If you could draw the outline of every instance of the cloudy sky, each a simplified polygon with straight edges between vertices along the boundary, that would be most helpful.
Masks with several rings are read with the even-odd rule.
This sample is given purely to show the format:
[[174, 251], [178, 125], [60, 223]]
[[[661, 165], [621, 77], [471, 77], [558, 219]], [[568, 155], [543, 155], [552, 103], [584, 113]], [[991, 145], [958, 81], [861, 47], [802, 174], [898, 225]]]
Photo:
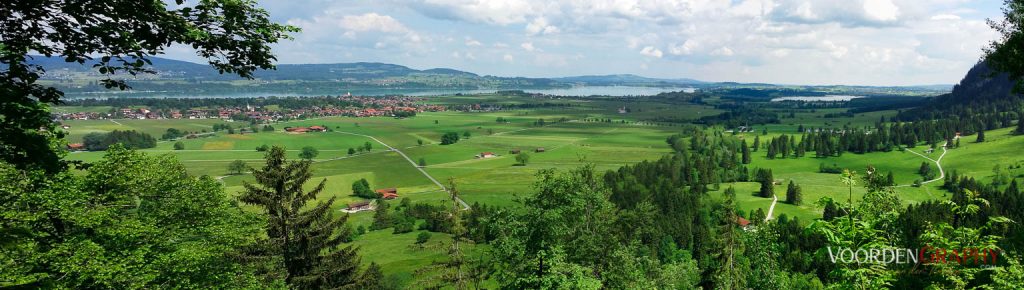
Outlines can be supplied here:
[[[708, 81], [761, 82], [795, 84], [906, 85], [956, 83], [980, 57], [982, 47], [997, 35], [984, 23], [986, 18], [1000, 18], [1001, 0], [822, 0], [812, 1], [768, 0], [383, 0], [336, 1], [318, 0], [262, 0], [260, 4], [277, 20], [303, 29], [290, 41], [274, 46], [281, 63], [387, 62], [420, 69], [442, 67], [458, 69], [486, 75], [539, 77], [629, 73], [652, 77], [698, 79]], [[175, 47], [167, 52], [171, 58], [195, 60], [187, 49]]]

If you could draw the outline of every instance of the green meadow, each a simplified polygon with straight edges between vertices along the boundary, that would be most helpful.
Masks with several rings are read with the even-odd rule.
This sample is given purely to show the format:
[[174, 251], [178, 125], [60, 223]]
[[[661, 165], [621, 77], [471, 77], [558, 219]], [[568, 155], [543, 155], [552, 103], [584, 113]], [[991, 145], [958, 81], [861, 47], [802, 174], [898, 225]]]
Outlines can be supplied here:
[[[655, 160], [670, 153], [666, 138], [681, 131], [678, 126], [651, 125], [652, 118], [670, 116], [692, 119], [719, 112], [708, 106], [601, 100], [588, 102], [578, 99], [547, 99], [542, 101], [572, 104], [564, 107], [486, 112], [428, 112], [404, 119], [380, 117], [370, 118], [328, 117], [271, 124], [277, 131], [245, 134], [218, 133], [211, 137], [181, 140], [185, 150], [173, 150], [173, 142], [159, 142], [156, 148], [141, 150], [151, 154], [171, 154], [184, 163], [191, 174], [212, 176], [221, 179], [229, 195], [243, 191], [243, 183], [253, 181], [251, 174], [230, 174], [227, 167], [233, 160], [242, 160], [252, 167], [261, 167], [263, 154], [255, 149], [262, 145], [286, 147], [289, 158], [298, 159], [301, 147], [314, 147], [320, 152], [313, 160], [314, 177], [311, 183], [325, 181], [325, 189], [318, 195], [322, 201], [334, 197], [339, 216], [346, 204], [362, 200], [352, 195], [351, 183], [362, 178], [367, 179], [373, 188], [397, 187], [400, 196], [415, 202], [441, 203], [447, 200], [446, 194], [404, 158], [367, 136], [371, 136], [402, 151], [414, 161], [424, 160], [426, 172], [439, 181], [456, 180], [465, 202], [514, 207], [518, 196], [530, 194], [538, 170], [554, 168], [564, 170], [592, 163], [601, 172], [647, 160]], [[925, 158], [908, 152], [898, 151], [862, 154], [845, 153], [840, 157], [818, 158], [810, 157], [767, 160], [764, 149], [752, 153], [751, 173], [756, 168], [771, 168], [776, 178], [784, 182], [775, 188], [779, 200], [772, 216], [786, 214], [808, 222], [820, 217], [822, 209], [814, 203], [825, 196], [844, 202], [851, 197], [850, 189], [841, 183], [838, 174], [818, 173], [819, 164], [836, 165], [864, 174], [865, 167], [873, 166], [883, 173], [892, 172], [898, 185], [908, 185], [921, 178], [916, 171]], [[356, 238], [352, 245], [360, 248], [364, 263], [375, 262], [383, 266], [386, 274], [412, 284], [414, 271], [442, 257], [445, 235], [437, 234], [423, 248], [413, 244], [419, 231], [395, 235], [390, 228], [366, 233]], [[994, 166], [1010, 167], [1024, 163], [1024, 137], [1011, 136], [1009, 129], [987, 131], [988, 142], [974, 143], [974, 135], [961, 138], [961, 148], [949, 150], [941, 165], [948, 172], [954, 170], [985, 180], [991, 178]], [[199, 120], [105, 120], [67, 121], [69, 142], [78, 142], [86, 133], [119, 130], [138, 130], [158, 137], [169, 128], [191, 131], [211, 130], [214, 124], [249, 125], [215, 119]], [[797, 135], [797, 127], [852, 126], [869, 126], [884, 116], [894, 115], [892, 111], [875, 112], [838, 119], [821, 117], [830, 110], [824, 109], [813, 112], [799, 112], [777, 124], [756, 128], [756, 132], [735, 134], [749, 143], [766, 127], [770, 134], [759, 137], [764, 141], [781, 134]], [[760, 208], [767, 212], [773, 200], [756, 196], [757, 182], [723, 184], [710, 194], [717, 197], [725, 187], [736, 187], [739, 208], [748, 213]], [[905, 203], [948, 198], [940, 180], [920, 187], [904, 186], [895, 189]], [[786, 185], [790, 180], [802, 186], [804, 204], [794, 205], [784, 203]], [[331, 131], [298, 134], [282, 132], [285, 126], [327, 126]], [[372, 224], [372, 211], [350, 214], [349, 220], [353, 228]], [[453, 96], [428, 100], [450, 104], [469, 104], [482, 102], [479, 98]], [[448, 131], [471, 136], [451, 145], [439, 145], [440, 136]], [[68, 154], [67, 159], [89, 161], [101, 159], [103, 152], [76, 152]], [[532, 101], [522, 97], [489, 96], [493, 101], [514, 104]], [[517, 164], [512, 150], [519, 150], [531, 156], [527, 165]], [[359, 147], [368, 142], [372, 144], [372, 151], [348, 155], [348, 149]], [[857, 202], [864, 191], [859, 185], [852, 188], [852, 201]], [[496, 153], [494, 158], [477, 158], [483, 152]], [[1010, 168], [1015, 177], [1024, 176], [1022, 169]], [[592, 118], [612, 119], [614, 122], [587, 122]], [[628, 114], [617, 113], [624, 105], [634, 110]], [[545, 119], [547, 126], [533, 125], [539, 119]], [[942, 150], [928, 156], [937, 159]], [[913, 149], [923, 154], [924, 146]], [[570, 121], [554, 122], [562, 118]]]

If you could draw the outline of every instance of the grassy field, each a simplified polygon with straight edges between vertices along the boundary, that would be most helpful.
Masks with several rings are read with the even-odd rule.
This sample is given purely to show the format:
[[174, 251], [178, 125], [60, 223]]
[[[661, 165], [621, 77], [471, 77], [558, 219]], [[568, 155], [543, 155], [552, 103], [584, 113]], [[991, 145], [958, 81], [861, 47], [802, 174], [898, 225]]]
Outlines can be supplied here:
[[[645, 160], [654, 160], [670, 152], [664, 139], [679, 132], [679, 127], [643, 125], [634, 122], [662, 116], [684, 116], [691, 119], [718, 112], [707, 106], [662, 104], [654, 102], [630, 103], [602, 100], [587, 103], [578, 99], [544, 100], [572, 104], [568, 107], [488, 112], [447, 112], [423, 113], [408, 119], [331, 117], [274, 124], [278, 131], [242, 135], [218, 133], [212, 137], [182, 140], [186, 150], [173, 150], [172, 142], [159, 142], [156, 148], [141, 150], [151, 154], [172, 154], [185, 164], [191, 174], [220, 177], [229, 194], [238, 194], [252, 178], [249, 174], [230, 175], [226, 165], [235, 160], [243, 160], [253, 167], [261, 167], [263, 154], [254, 149], [262, 145], [284, 146], [289, 158], [297, 159], [301, 148], [308, 146], [318, 149], [320, 154], [314, 159], [314, 183], [325, 179], [325, 190], [318, 195], [321, 200], [336, 198], [335, 209], [361, 199], [351, 195], [351, 184], [361, 178], [367, 179], [373, 188], [397, 187], [400, 195], [414, 202], [440, 203], [446, 200], [446, 194], [401, 156], [369, 138], [353, 134], [368, 135], [403, 151], [412, 159], [426, 161], [425, 171], [438, 180], [456, 179], [465, 202], [504, 206], [513, 205], [516, 196], [530, 193], [538, 170], [551, 168], [566, 169], [592, 163], [602, 172]], [[898, 184], [905, 185], [921, 178], [915, 171], [925, 159], [912, 153], [899, 151], [863, 154], [846, 153], [839, 157], [767, 160], [763, 150], [754, 152], [750, 168], [771, 168], [776, 179], [785, 180], [776, 190], [779, 200], [773, 216], [786, 214], [807, 222], [821, 216], [821, 208], [814, 203], [824, 196], [846, 202], [850, 190], [841, 184], [837, 174], [818, 173], [819, 164], [833, 164], [863, 173], [870, 164], [884, 173], [892, 171]], [[360, 249], [364, 263], [376, 262], [384, 267], [385, 273], [409, 284], [415, 281], [413, 271], [443, 257], [445, 236], [437, 233], [425, 247], [413, 245], [417, 232], [395, 235], [391, 229], [370, 232], [357, 238], [353, 244]], [[973, 143], [974, 135], [963, 138], [961, 148], [951, 150], [942, 161], [947, 172], [955, 170], [984, 180], [991, 178], [993, 166], [1010, 167], [1024, 163], [1024, 137], [1009, 136], [1009, 129], [987, 132], [988, 143]], [[69, 121], [69, 141], [76, 142], [86, 133], [116, 130], [138, 130], [158, 137], [169, 128], [192, 131], [210, 130], [214, 124], [228, 122], [208, 118], [204, 120], [109, 120]], [[762, 142], [780, 134], [796, 134], [797, 126], [867, 126], [895, 112], [875, 112], [842, 119], [822, 118], [828, 110], [814, 112], [800, 112], [776, 125], [768, 125], [769, 135], [761, 136]], [[772, 199], [755, 196], [759, 184], [748, 182], [722, 185], [713, 195], [730, 186], [736, 187], [739, 207], [745, 212], [769, 208]], [[898, 187], [897, 192], [905, 203], [948, 198], [939, 181], [919, 187]], [[804, 203], [798, 206], [784, 203], [786, 184], [792, 180], [803, 187]], [[320, 125], [330, 128], [330, 132], [293, 134], [280, 131], [286, 126], [305, 126]], [[472, 136], [452, 145], [439, 145], [440, 136], [447, 132], [468, 133]], [[350, 215], [353, 228], [372, 224], [372, 211]], [[103, 152], [77, 152], [67, 155], [69, 159], [91, 161], [102, 157]], [[511, 150], [520, 150], [531, 156], [526, 166], [517, 165]], [[372, 143], [373, 151], [349, 156], [347, 149]], [[464, 96], [443, 100], [448, 103], [479, 103], [480, 99]], [[492, 96], [495, 100], [512, 104], [528, 102], [527, 98]], [[755, 133], [741, 133], [736, 136], [751, 141], [763, 128], [757, 128]], [[865, 192], [859, 185], [852, 189], [855, 202]], [[617, 122], [584, 122], [585, 118], [610, 118]], [[619, 115], [617, 109], [628, 105], [634, 112]], [[482, 152], [497, 153], [493, 158], [476, 158]], [[1010, 173], [1018, 177], [1024, 176], [1024, 170], [1013, 168]], [[545, 126], [535, 126], [534, 122], [542, 118], [549, 123]], [[563, 117], [573, 121], [550, 123]], [[498, 123], [499, 116], [509, 121]], [[937, 159], [940, 151], [930, 155]], [[542, 146], [545, 152], [534, 152]]]

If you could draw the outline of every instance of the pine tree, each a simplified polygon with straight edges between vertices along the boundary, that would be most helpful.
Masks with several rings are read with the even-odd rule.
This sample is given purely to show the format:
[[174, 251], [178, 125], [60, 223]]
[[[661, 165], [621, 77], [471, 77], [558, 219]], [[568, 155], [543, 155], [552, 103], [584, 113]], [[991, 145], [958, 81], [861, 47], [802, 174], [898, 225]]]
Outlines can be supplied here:
[[759, 149], [760, 145], [760, 141], [759, 136], [755, 136], [752, 146], [752, 150], [753, 152], [757, 152]]
[[985, 131], [983, 130], [979, 130], [977, 136], [976, 142], [978, 143], [985, 142]]
[[766, 198], [774, 196], [774, 179], [771, 170], [759, 169], [759, 179], [760, 185], [759, 195]]
[[435, 276], [427, 278], [430, 288], [441, 288], [445, 286], [449, 286], [457, 290], [468, 289], [471, 278], [467, 271], [467, 263], [461, 247], [462, 242], [467, 241], [466, 234], [466, 229], [462, 222], [461, 213], [463, 209], [459, 202], [459, 191], [454, 178], [449, 178], [447, 191], [450, 195], [451, 205], [447, 215], [451, 222], [451, 226], [450, 233], [453, 238], [448, 250], [448, 260], [432, 264], [416, 271], [421, 275], [425, 273], [440, 272]]
[[741, 234], [737, 229], [738, 216], [735, 211], [735, 190], [731, 187], [724, 190], [724, 197], [722, 214], [719, 218], [719, 226], [721, 234], [720, 239], [720, 246], [721, 252], [717, 255], [718, 265], [713, 277], [715, 289], [745, 289], [745, 275], [742, 262], [737, 260], [743, 255]]
[[385, 283], [385, 278], [379, 265], [374, 262], [372, 262], [360, 277], [359, 281], [354, 289], [379, 290], [388, 289]]
[[802, 202], [802, 194], [800, 186], [795, 184], [792, 180], [790, 182], [787, 189], [786, 198], [786, 202], [795, 205], [800, 205]]
[[354, 286], [358, 273], [359, 258], [352, 246], [340, 248], [345, 236], [349, 236], [348, 229], [345, 225], [348, 216], [344, 215], [336, 219], [332, 218], [331, 209], [335, 200], [333, 197], [325, 202], [319, 202], [316, 206], [306, 209], [307, 203], [312, 200], [324, 189], [326, 180], [321, 181], [317, 186], [305, 193], [302, 186], [312, 177], [309, 160], [290, 162], [285, 159], [285, 150], [275, 145], [266, 155], [266, 164], [262, 169], [252, 172], [257, 184], [243, 182], [245, 189], [240, 198], [242, 202], [262, 208], [267, 216], [267, 238], [258, 245], [255, 254], [279, 256], [286, 272], [285, 281], [294, 288], [315, 289]]
[[750, 164], [751, 160], [751, 153], [750, 149], [747, 145], [746, 141], [744, 139], [741, 143], [742, 159], [742, 163], [745, 164]]
[[1015, 129], [1016, 134], [1020, 135], [1024, 135], [1024, 114], [1021, 114], [1020, 118], [1018, 121], [1016, 131]]

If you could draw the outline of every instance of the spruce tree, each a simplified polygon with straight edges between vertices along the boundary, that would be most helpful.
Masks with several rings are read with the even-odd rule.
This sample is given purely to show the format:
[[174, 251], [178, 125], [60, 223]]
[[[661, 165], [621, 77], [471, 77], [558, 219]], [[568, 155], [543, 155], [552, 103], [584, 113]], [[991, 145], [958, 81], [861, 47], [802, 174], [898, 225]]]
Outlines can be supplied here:
[[322, 180], [318, 185], [308, 192], [303, 190], [303, 186], [312, 176], [309, 160], [288, 162], [285, 158], [285, 150], [275, 145], [266, 155], [266, 164], [263, 168], [252, 172], [257, 184], [243, 182], [245, 189], [240, 198], [242, 202], [262, 208], [267, 217], [267, 238], [258, 245], [253, 253], [258, 256], [268, 256], [280, 258], [286, 272], [285, 281], [294, 288], [311, 289], [350, 287], [357, 281], [359, 258], [352, 246], [341, 248], [344, 237], [349, 236], [349, 229], [344, 226], [348, 216], [344, 215], [336, 219], [331, 214], [334, 198], [307, 208], [307, 202], [314, 200], [324, 188], [326, 180]]
[[786, 202], [790, 204], [796, 205], [800, 205], [802, 202], [802, 194], [800, 186], [795, 184], [792, 180], [790, 182], [787, 189], [786, 198]]
[[750, 164], [751, 160], [751, 153], [750, 149], [747, 145], [746, 141], [744, 139], [741, 143], [742, 159], [742, 163], [745, 164]]
[[757, 152], [759, 149], [760, 145], [760, 141], [759, 136], [755, 136], [752, 146], [752, 150], [753, 152]]
[[1016, 131], [1015, 129], [1016, 134], [1020, 135], [1024, 135], [1024, 114], [1021, 114], [1020, 118], [1018, 121]]
[[743, 250], [741, 238], [741, 233], [737, 229], [738, 216], [735, 210], [735, 190], [731, 187], [724, 190], [724, 200], [722, 206], [722, 211], [718, 221], [719, 231], [721, 235], [719, 241], [720, 251], [717, 257], [718, 267], [714, 272], [712, 277], [715, 289], [746, 289], [744, 265], [740, 260], [743, 254]]
[[979, 130], [977, 136], [976, 142], [978, 143], [985, 142], [985, 131], [983, 130]]

